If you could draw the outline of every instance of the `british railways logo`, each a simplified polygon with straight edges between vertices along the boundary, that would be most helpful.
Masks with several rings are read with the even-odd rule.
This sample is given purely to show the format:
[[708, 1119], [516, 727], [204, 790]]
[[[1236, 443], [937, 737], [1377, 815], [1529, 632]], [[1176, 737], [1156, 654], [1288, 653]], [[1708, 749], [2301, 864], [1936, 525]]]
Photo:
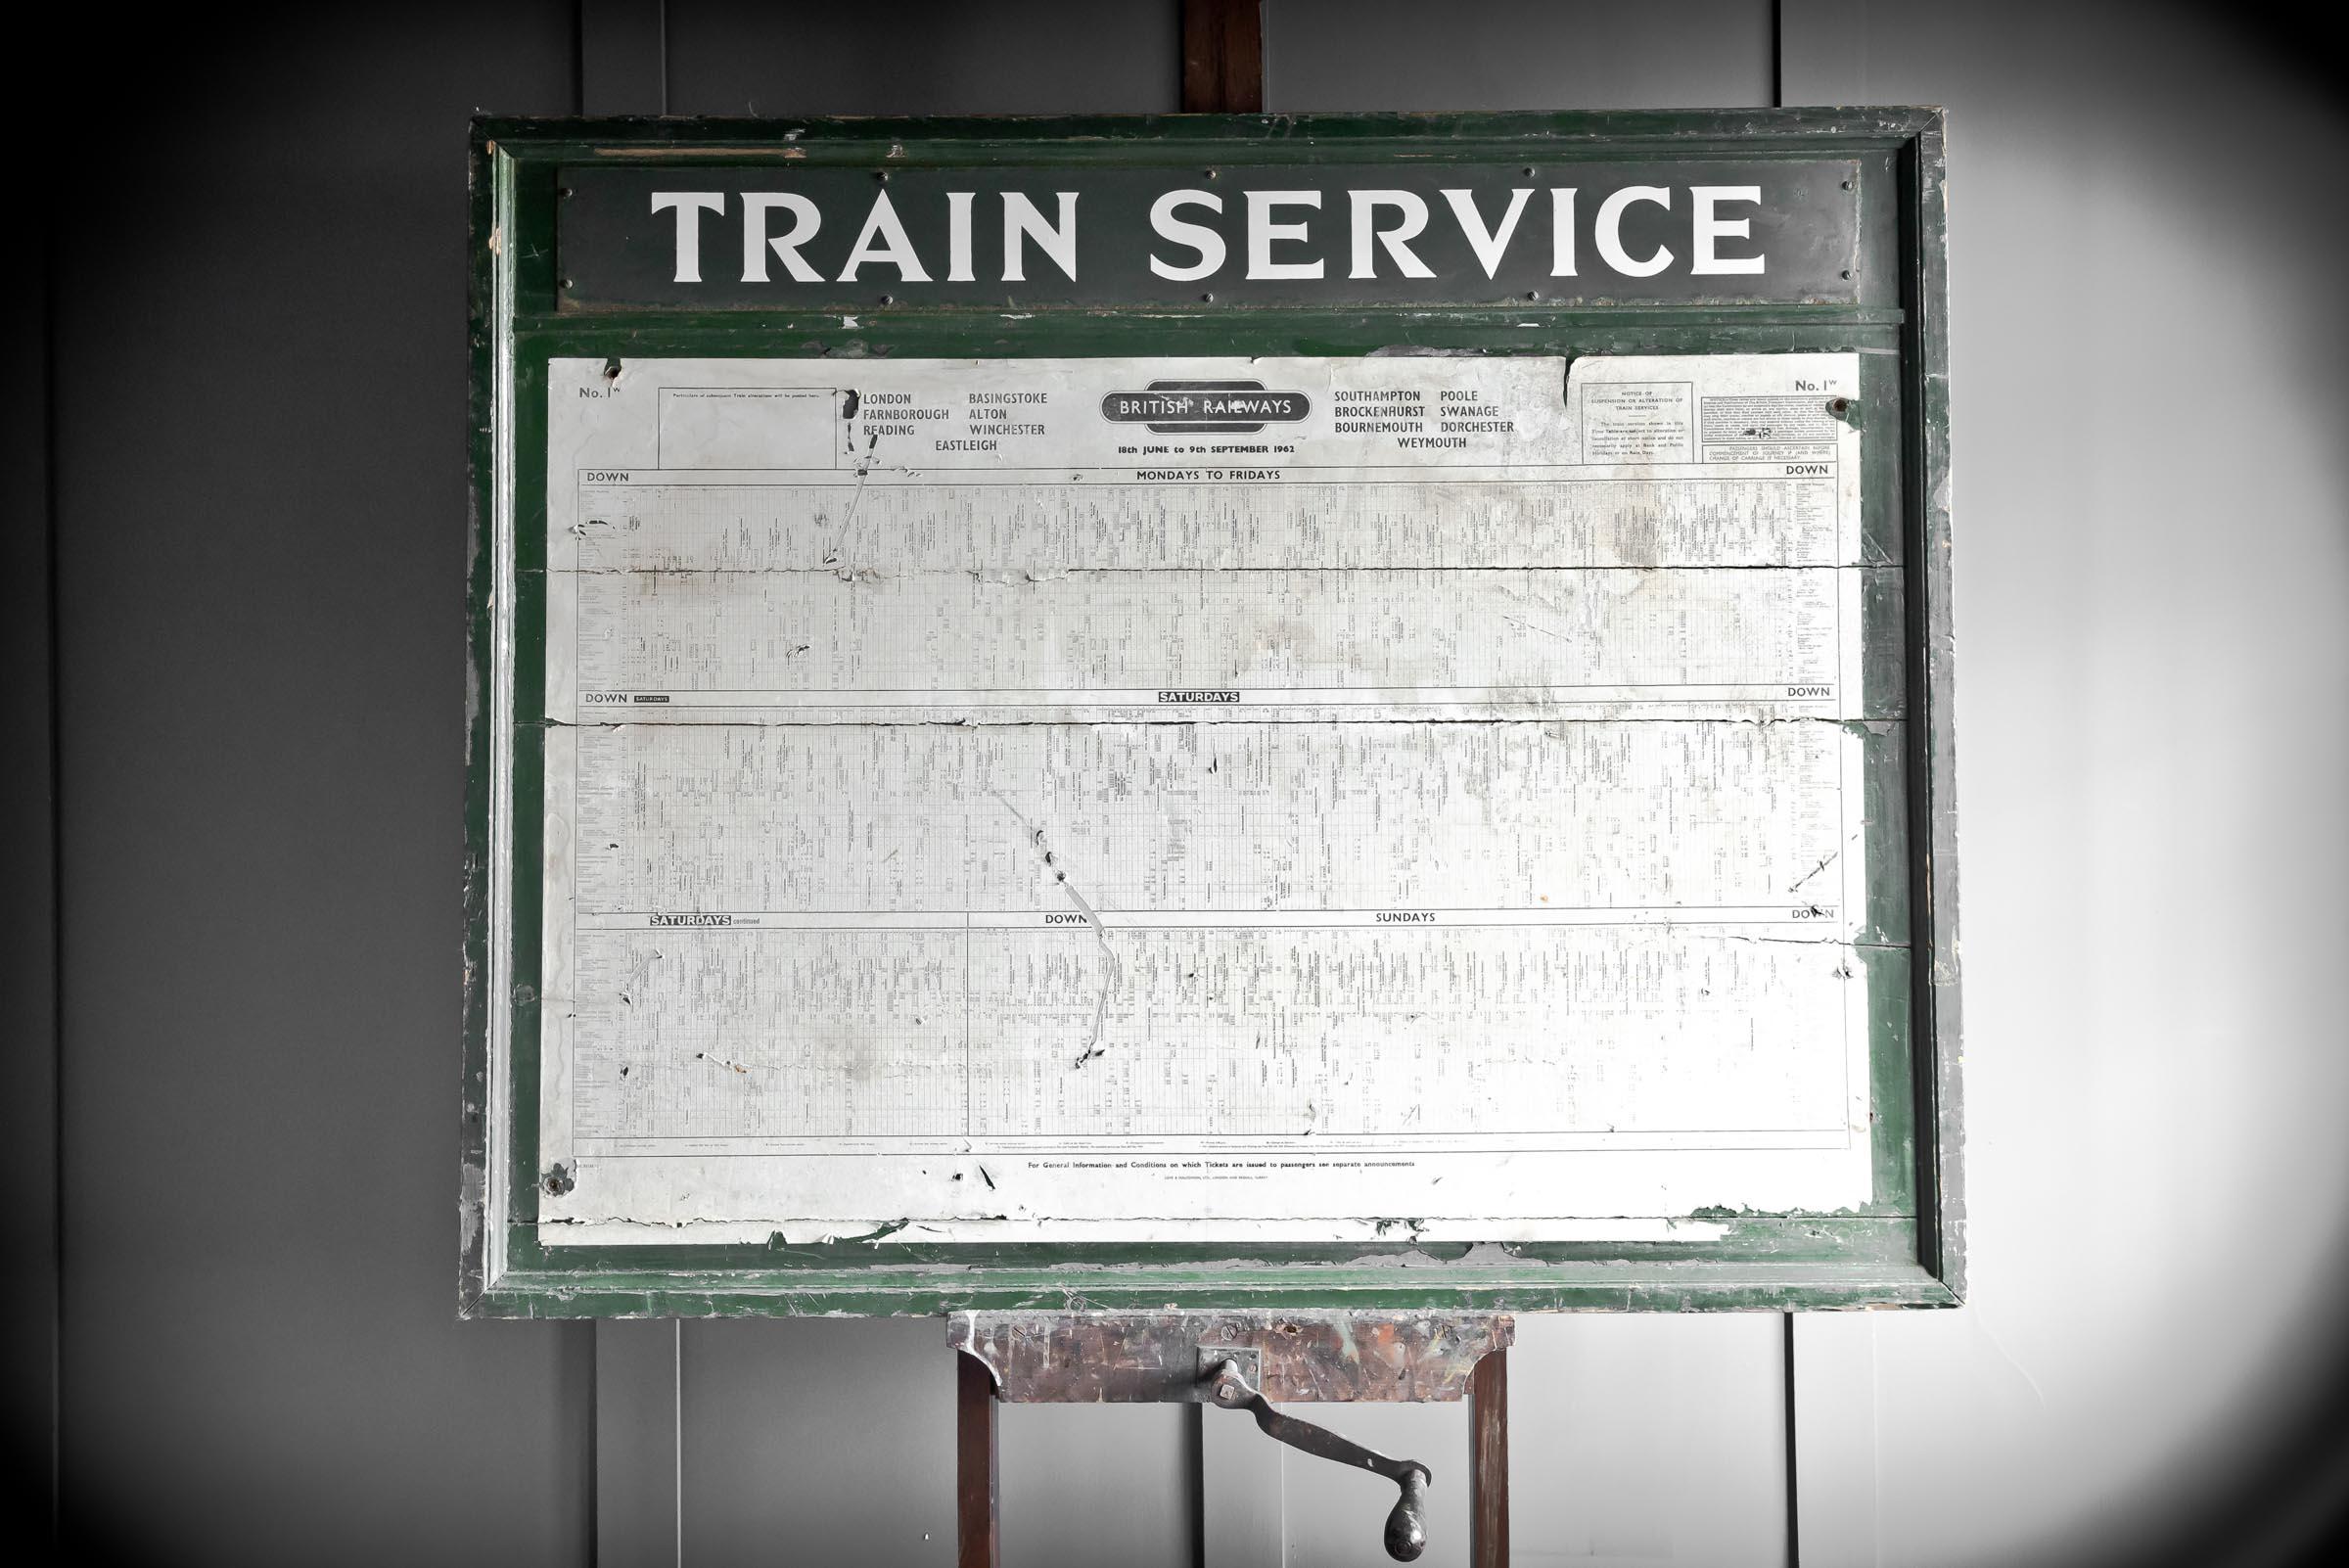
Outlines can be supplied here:
[[1108, 393], [1102, 400], [1102, 415], [1111, 422], [1142, 424], [1158, 434], [1257, 433], [1268, 423], [1292, 423], [1306, 419], [1311, 403], [1304, 392], [1267, 390], [1261, 382], [1250, 380], [1229, 381], [1153, 381], [1146, 391]]

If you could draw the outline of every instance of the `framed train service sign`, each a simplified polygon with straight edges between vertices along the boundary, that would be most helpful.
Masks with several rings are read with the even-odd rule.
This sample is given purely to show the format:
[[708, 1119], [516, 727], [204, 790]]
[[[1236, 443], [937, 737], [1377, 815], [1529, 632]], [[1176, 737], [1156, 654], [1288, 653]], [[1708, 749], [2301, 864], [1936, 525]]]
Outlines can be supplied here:
[[473, 529], [463, 1307], [481, 1314], [929, 1313], [967, 1308], [1682, 1309], [1951, 1304], [1962, 1294], [1942, 161], [1937, 111], [1633, 115], [859, 121], [481, 121], [473, 157]]

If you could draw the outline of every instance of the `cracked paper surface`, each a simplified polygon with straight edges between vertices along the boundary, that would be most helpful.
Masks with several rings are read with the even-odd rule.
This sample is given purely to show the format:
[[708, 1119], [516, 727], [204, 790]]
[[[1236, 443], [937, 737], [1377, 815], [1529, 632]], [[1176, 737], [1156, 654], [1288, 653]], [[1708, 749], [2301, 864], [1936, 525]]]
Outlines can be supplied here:
[[[1649, 1235], [1695, 1209], [1837, 1210], [1868, 1197], [1863, 756], [1859, 431], [1830, 408], [1858, 389], [1853, 355], [1451, 359], [1448, 358], [895, 361], [561, 360], [550, 366], [542, 1160], [573, 1184], [539, 1199], [544, 1240], [817, 1238], [888, 1230], [893, 1239], [1533, 1239]], [[1208, 386], [1156, 430], [1126, 398], [1169, 383]]]

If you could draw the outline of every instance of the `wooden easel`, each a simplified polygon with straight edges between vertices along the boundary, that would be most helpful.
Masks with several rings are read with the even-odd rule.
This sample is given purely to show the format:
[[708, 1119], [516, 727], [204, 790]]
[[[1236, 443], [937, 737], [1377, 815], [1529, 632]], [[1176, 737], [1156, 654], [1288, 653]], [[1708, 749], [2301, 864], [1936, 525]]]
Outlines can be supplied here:
[[1511, 1315], [1391, 1313], [1166, 1313], [1152, 1314], [959, 1313], [948, 1318], [948, 1342], [957, 1352], [957, 1520], [959, 1568], [999, 1568], [997, 1419], [1001, 1403], [1192, 1403], [1251, 1411], [1267, 1434], [1322, 1457], [1371, 1468], [1398, 1482], [1402, 1492], [1385, 1529], [1389, 1554], [1408, 1562], [1425, 1544], [1423, 1497], [1442, 1467], [1376, 1454], [1326, 1429], [1271, 1408], [1271, 1403], [1470, 1403], [1468, 1475], [1471, 1568], [1502, 1568], [1508, 1561], [1507, 1413], [1506, 1353], [1515, 1329]]

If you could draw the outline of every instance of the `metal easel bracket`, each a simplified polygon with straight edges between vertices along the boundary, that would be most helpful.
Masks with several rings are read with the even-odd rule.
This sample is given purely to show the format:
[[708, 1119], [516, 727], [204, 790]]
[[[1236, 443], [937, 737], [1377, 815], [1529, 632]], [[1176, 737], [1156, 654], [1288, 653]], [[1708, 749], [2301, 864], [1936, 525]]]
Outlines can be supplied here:
[[[1279, 1403], [1455, 1402], [1467, 1397], [1481, 1361], [1513, 1342], [1514, 1318], [1503, 1314], [1351, 1313], [1208, 1313], [1102, 1314], [965, 1312], [948, 1315], [948, 1344], [985, 1369], [997, 1401], [1011, 1403], [1192, 1403], [1249, 1411], [1266, 1434], [1302, 1452], [1384, 1476], [1402, 1493], [1386, 1520], [1385, 1543], [1390, 1555], [1406, 1562], [1419, 1556], [1426, 1544], [1426, 1495], [1433, 1476], [1427, 1464], [1378, 1453], [1327, 1429], [1272, 1407]], [[1480, 1497], [1488, 1478], [1475, 1475]]]

